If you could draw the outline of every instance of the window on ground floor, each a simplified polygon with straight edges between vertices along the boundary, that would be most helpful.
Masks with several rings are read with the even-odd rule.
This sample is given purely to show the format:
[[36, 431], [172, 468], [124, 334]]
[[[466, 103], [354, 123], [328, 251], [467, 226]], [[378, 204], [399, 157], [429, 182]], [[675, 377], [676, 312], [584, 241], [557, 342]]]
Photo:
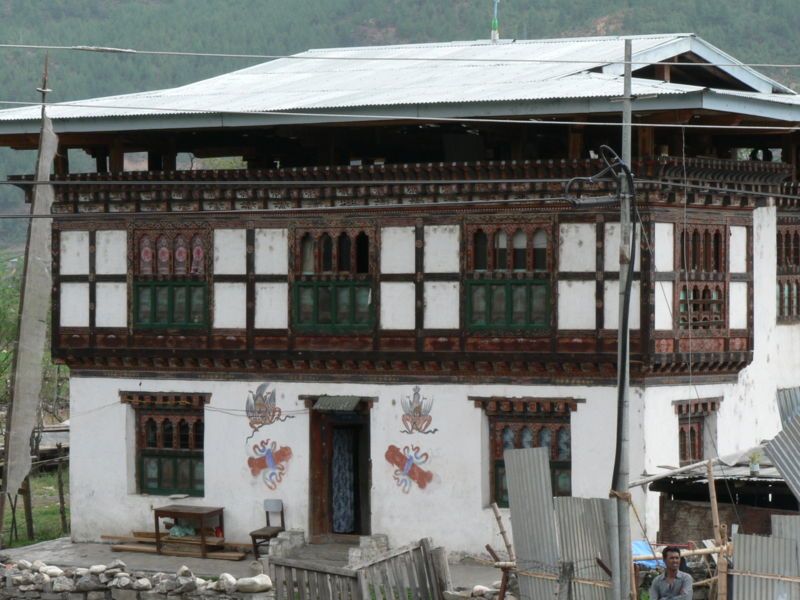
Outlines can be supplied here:
[[135, 412], [136, 438], [136, 478], [139, 493], [159, 495], [184, 494], [201, 497], [204, 493], [204, 405], [210, 400], [207, 394], [192, 394], [130, 393], [122, 392], [122, 401], [132, 405]]
[[503, 453], [507, 449], [546, 447], [549, 451], [552, 489], [555, 495], [567, 496], [571, 494], [571, 441], [570, 414], [577, 404], [573, 399], [494, 398], [473, 399], [486, 413], [489, 425], [490, 491], [491, 501], [502, 507], [508, 507], [508, 491]]

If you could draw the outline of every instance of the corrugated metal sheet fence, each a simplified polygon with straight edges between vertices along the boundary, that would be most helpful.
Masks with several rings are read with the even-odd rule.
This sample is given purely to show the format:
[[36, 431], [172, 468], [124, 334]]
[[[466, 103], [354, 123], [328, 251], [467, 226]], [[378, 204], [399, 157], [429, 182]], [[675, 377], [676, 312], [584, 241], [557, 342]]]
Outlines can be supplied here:
[[555, 598], [561, 586], [569, 584], [572, 600], [612, 600], [611, 579], [599, 565], [597, 559], [610, 567], [611, 557], [609, 526], [606, 518], [611, 500], [564, 497], [553, 498], [552, 493], [548, 448], [506, 450], [504, 455], [508, 485], [521, 596], [528, 599]]
[[[753, 535], [735, 534], [734, 542], [733, 600], [800, 600], [800, 563], [798, 559], [798, 542], [791, 539]], [[795, 581], [779, 579], [782, 577], [796, 579]]]

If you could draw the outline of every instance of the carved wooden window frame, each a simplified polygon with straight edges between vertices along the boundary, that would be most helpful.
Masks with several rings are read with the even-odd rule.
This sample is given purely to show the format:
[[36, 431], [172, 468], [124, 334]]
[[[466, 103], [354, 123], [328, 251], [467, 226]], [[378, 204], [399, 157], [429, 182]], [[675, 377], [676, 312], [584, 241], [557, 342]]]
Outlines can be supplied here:
[[[206, 329], [210, 322], [210, 287], [209, 283], [212, 249], [209, 227], [185, 226], [177, 225], [170, 227], [165, 226], [155, 227], [144, 226], [133, 229], [131, 237], [132, 241], [131, 260], [133, 267], [133, 278], [131, 285], [132, 322], [135, 329]], [[148, 239], [150, 248], [152, 267], [145, 269], [145, 257]], [[187, 255], [181, 260], [179, 256], [182, 248]], [[182, 261], [186, 264], [185, 268], [177, 268]], [[160, 260], [162, 254], [166, 255], [165, 260]], [[198, 247], [202, 255], [196, 255]], [[161, 270], [158, 265], [167, 265]], [[159, 247], [163, 239], [165, 246]]]
[[[523, 437], [526, 431], [532, 436], [528, 439], [532, 445], [541, 441], [540, 433], [545, 430], [549, 432], [551, 482], [554, 495], [571, 495], [572, 445], [570, 416], [580, 402], [576, 399], [508, 398], [489, 397], [491, 398], [471, 398], [477, 408], [481, 408], [488, 418], [489, 430], [489, 467], [490, 499], [502, 507], [508, 507], [507, 488], [505, 484], [505, 466], [503, 455], [505, 448], [503, 436], [507, 430], [513, 433], [515, 448], [530, 447], [539, 447], [534, 445], [527, 446]], [[565, 455], [559, 448], [559, 437], [564, 431], [568, 437], [569, 445]]]
[[[292, 292], [292, 326], [295, 330], [323, 333], [370, 331], [376, 326], [376, 283], [378, 234], [375, 225], [351, 227], [298, 228], [293, 231]], [[347, 245], [343, 244], [342, 240], [348, 240]]]
[[723, 397], [713, 397], [674, 401], [673, 405], [678, 418], [679, 459], [680, 467], [705, 460], [705, 442], [707, 421], [709, 417], [717, 411]]
[[675, 296], [673, 306], [677, 307], [675, 314], [675, 325], [679, 331], [711, 330], [715, 331], [728, 329], [728, 286], [730, 275], [728, 267], [729, 258], [729, 227], [723, 223], [701, 223], [692, 222], [684, 224], [679, 222], [676, 226], [675, 264], [679, 267], [680, 279], [675, 288]]
[[[465, 226], [466, 266], [465, 289], [465, 325], [469, 331], [482, 331], [548, 330], [552, 327], [554, 261], [555, 247], [554, 235], [555, 227], [551, 220], [546, 221], [493, 223], [469, 223]], [[524, 268], [520, 268], [520, 257], [515, 242], [520, 232], [525, 235]], [[485, 257], [480, 259], [477, 239], [479, 235], [484, 235], [486, 240]], [[546, 236], [543, 257], [539, 254], [536, 239], [540, 232]], [[504, 253], [497, 245], [500, 239], [505, 239]], [[494, 307], [497, 301], [503, 302], [501, 308]]]
[[192, 496], [204, 496], [204, 450], [205, 442], [204, 419], [204, 407], [210, 400], [210, 394], [143, 393], [139, 392], [120, 392], [121, 401], [132, 406], [135, 412], [136, 446], [136, 480], [139, 493], [155, 495], [186, 494]]
[[791, 323], [800, 322], [800, 219], [786, 217], [778, 219], [776, 238], [776, 267], [777, 271], [776, 286], [776, 314], [778, 323]]

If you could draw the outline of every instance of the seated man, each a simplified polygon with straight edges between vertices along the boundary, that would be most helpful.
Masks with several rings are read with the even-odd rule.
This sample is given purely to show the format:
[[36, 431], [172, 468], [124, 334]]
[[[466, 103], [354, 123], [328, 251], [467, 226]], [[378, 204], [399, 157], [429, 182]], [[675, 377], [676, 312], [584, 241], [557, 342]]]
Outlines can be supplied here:
[[688, 574], [679, 570], [681, 559], [679, 547], [668, 546], [662, 550], [663, 560], [666, 566], [665, 572], [655, 578], [650, 589], [650, 600], [692, 600], [692, 577]]

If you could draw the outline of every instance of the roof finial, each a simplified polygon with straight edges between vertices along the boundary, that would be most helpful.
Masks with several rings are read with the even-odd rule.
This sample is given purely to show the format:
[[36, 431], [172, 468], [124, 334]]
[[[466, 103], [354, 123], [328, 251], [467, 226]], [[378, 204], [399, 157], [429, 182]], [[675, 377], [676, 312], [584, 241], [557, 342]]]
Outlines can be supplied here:
[[492, 43], [496, 43], [499, 39], [499, 31], [498, 10], [499, 0], [493, 0], [494, 8], [492, 21], [491, 28], [491, 39]]

